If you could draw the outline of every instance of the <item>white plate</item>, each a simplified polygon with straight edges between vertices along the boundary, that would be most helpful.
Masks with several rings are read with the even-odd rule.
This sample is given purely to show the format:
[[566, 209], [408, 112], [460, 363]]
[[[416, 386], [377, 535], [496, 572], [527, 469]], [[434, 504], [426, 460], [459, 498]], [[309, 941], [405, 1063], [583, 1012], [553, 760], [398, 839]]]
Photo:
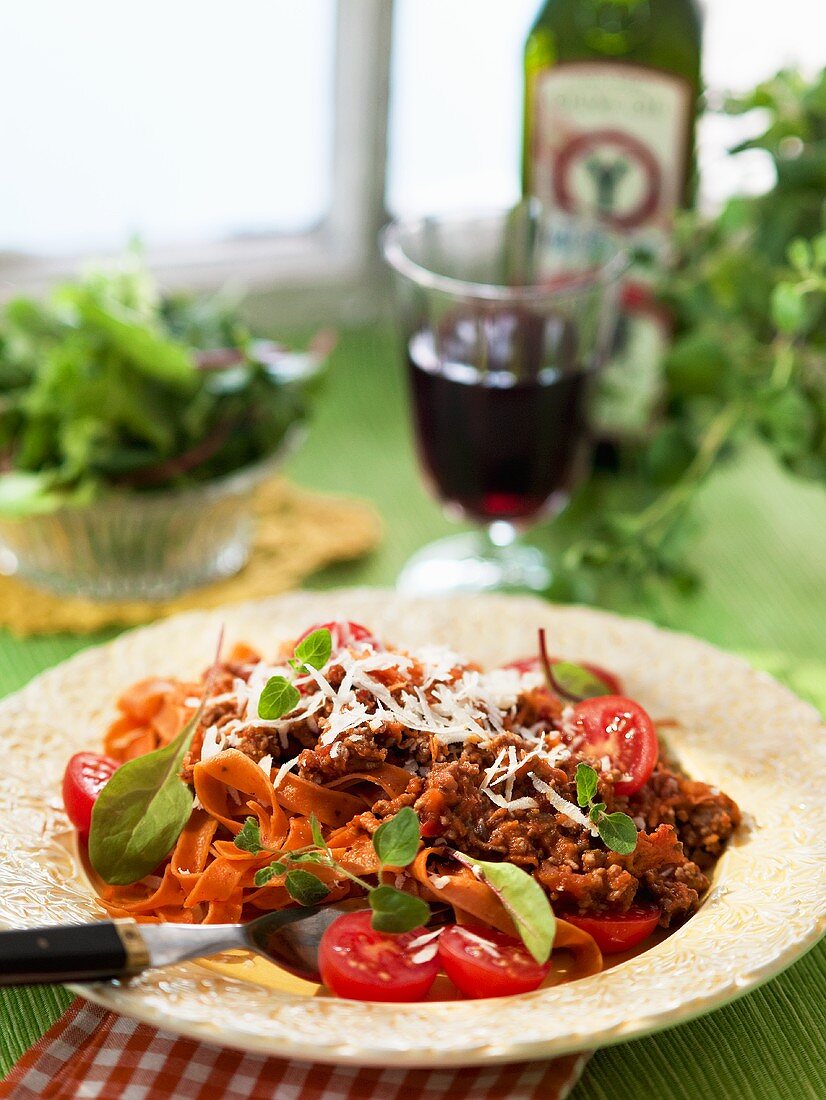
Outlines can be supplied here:
[[718, 865], [713, 886], [699, 912], [676, 932], [649, 950], [591, 978], [515, 998], [389, 1006], [306, 995], [313, 988], [260, 978], [261, 969], [243, 962], [215, 969], [196, 964], [149, 972], [137, 979], [74, 988], [84, 996], [117, 1012], [208, 1041], [308, 1060], [376, 1065], [438, 1066], [535, 1059], [617, 1042], [683, 1021], [723, 1004], [782, 970], [817, 940], [826, 919], [826, 737], [816, 711], [746, 663], [692, 638], [594, 610], [552, 606], [531, 598], [488, 596], [416, 601], [383, 591], [349, 590], [287, 596], [208, 613], [183, 615], [121, 637], [58, 666], [0, 704], [3, 765], [0, 769], [0, 925], [20, 927], [100, 917], [70, 846], [59, 790], [64, 764], [73, 751], [98, 748], [120, 691], [141, 676], [197, 674], [211, 661], [220, 623], [225, 624], [227, 643], [244, 640], [268, 652], [312, 623], [339, 618], [357, 619], [402, 646], [441, 642], [489, 666], [533, 652], [538, 626], [545, 626], [553, 652], [605, 665], [621, 675], [628, 691], [656, 717], [680, 721], [667, 737], [690, 774], [725, 789], [743, 809], [746, 822]]

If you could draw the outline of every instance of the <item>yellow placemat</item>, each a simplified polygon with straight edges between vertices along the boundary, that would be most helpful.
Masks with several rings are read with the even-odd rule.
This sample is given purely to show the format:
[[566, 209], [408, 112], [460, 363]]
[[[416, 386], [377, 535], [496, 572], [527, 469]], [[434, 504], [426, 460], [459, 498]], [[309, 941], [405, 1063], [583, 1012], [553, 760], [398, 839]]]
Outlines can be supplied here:
[[309, 574], [330, 563], [359, 557], [373, 549], [380, 539], [381, 525], [377, 513], [367, 504], [300, 489], [279, 478], [260, 486], [256, 498], [257, 527], [249, 562], [239, 574], [166, 601], [148, 602], [98, 601], [56, 595], [34, 587], [13, 576], [0, 576], [0, 625], [19, 635], [66, 632], [89, 633], [107, 626], [133, 626], [178, 612], [195, 608], [207, 609], [233, 602], [270, 595], [295, 587]]

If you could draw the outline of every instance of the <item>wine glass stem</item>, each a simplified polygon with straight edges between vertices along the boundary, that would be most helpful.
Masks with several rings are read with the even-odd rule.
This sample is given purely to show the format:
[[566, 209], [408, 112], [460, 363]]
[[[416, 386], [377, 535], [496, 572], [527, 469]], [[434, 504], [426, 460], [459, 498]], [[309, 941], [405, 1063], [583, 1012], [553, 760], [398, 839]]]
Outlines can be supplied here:
[[506, 521], [495, 521], [486, 527], [486, 534], [489, 541], [494, 548], [501, 550], [505, 549], [513, 544], [516, 540], [517, 536], [517, 532], [514, 526], [510, 523]]

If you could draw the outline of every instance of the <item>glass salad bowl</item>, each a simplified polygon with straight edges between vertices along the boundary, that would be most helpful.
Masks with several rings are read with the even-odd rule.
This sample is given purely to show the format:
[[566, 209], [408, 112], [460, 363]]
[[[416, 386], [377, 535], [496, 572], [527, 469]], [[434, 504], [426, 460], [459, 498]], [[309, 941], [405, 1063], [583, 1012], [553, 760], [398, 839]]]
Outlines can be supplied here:
[[277, 453], [223, 477], [185, 489], [153, 492], [113, 492], [89, 504], [18, 518], [0, 518], [0, 572], [14, 573], [33, 584], [63, 595], [119, 600], [152, 600], [169, 598], [191, 588], [232, 575], [241, 569], [248, 559], [254, 526], [253, 499], [257, 485], [271, 476], [296, 438], [292, 430]]

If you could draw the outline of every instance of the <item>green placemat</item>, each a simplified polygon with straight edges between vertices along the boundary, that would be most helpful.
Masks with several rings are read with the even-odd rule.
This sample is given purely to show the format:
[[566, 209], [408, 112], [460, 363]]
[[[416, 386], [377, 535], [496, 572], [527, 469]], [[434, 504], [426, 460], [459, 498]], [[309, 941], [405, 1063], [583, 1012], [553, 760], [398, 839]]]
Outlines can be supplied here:
[[[795, 691], [826, 709], [826, 612], [824, 605], [823, 533], [826, 529], [826, 493], [796, 482], [779, 472], [765, 453], [756, 448], [708, 484], [699, 503], [706, 526], [695, 552], [695, 563], [707, 580], [702, 592], [676, 605], [650, 607], [630, 593], [617, 595], [613, 609], [644, 616], [748, 655], [752, 662], [784, 680]], [[822, 943], [782, 975], [726, 1008], [668, 1032], [598, 1052], [589, 1064], [573, 1100], [796, 1100], [826, 1097], [826, 1070], [821, 1037], [826, 1029], [826, 946]], [[370, 326], [345, 333], [337, 350], [326, 389], [307, 442], [291, 463], [287, 473], [309, 487], [364, 496], [376, 503], [386, 522], [386, 537], [380, 549], [368, 559], [328, 570], [312, 579], [314, 588], [345, 584], [390, 585], [406, 557], [421, 544], [453, 529], [423, 489], [415, 464], [406, 420], [404, 392], [392, 334], [387, 326]], [[58, 1017], [71, 998], [59, 986], [5, 990], [0, 996], [0, 1072], [4, 1072]], [[64, 635], [19, 641], [0, 631], [0, 696], [14, 690], [40, 671], [105, 636], [81, 639]]]

